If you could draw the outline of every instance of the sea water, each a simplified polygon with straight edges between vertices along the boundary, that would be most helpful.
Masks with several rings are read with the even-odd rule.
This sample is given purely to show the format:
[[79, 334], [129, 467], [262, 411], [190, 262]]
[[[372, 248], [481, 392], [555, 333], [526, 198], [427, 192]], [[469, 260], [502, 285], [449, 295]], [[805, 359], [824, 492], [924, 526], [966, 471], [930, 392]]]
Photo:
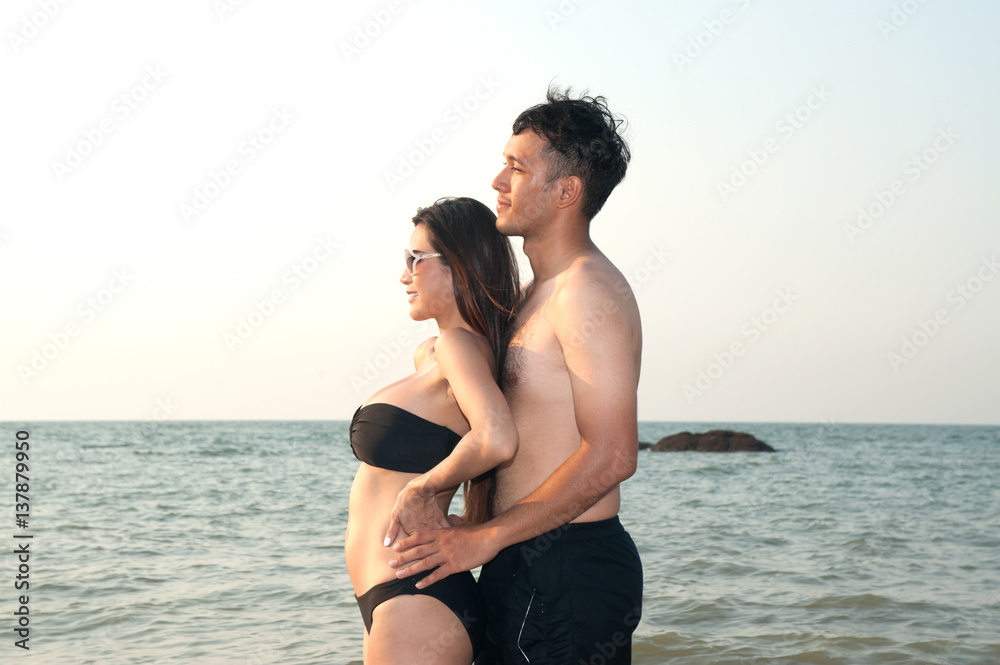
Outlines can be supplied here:
[[[346, 421], [214, 422], [70, 422], [0, 423], [3, 438], [0, 531], [0, 663], [30, 661], [55, 665], [97, 663], [269, 664], [361, 663], [362, 624], [345, 568], [343, 548], [349, 489], [358, 464], [348, 445]], [[643, 423], [639, 439], [652, 442], [670, 433], [724, 427], [750, 432], [779, 449], [779, 453], [640, 453], [637, 474], [624, 484], [621, 519], [639, 547], [644, 569], [643, 615], [634, 637], [633, 662], [639, 664], [1000, 664], [1000, 433], [999, 427], [902, 425]], [[14, 440], [18, 430], [29, 432], [30, 516], [25, 530], [14, 523]], [[31, 535], [29, 591], [13, 589], [20, 568], [13, 535]], [[29, 652], [15, 646], [20, 594], [29, 595]], [[602, 663], [596, 649], [590, 665]]]

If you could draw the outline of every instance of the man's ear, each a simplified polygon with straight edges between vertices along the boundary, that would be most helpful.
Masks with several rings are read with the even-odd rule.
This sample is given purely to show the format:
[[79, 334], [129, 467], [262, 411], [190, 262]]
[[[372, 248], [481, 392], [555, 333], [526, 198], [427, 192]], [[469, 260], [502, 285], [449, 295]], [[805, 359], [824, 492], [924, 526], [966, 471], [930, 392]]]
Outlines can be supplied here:
[[565, 209], [572, 206], [582, 199], [583, 189], [583, 182], [578, 176], [572, 175], [560, 179], [556, 182], [558, 195], [556, 202], [556, 207]]

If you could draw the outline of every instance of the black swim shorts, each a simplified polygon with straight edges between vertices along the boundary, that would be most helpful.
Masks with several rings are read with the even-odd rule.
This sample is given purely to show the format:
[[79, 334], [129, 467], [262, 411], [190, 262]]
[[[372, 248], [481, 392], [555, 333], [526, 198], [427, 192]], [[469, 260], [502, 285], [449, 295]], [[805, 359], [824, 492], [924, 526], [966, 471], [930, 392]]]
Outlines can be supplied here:
[[478, 583], [484, 597], [487, 619], [486, 643], [476, 661], [476, 665], [581, 665], [623, 665], [631, 663], [631, 637], [641, 617], [642, 567], [634, 542], [616, 517], [604, 521], [564, 525], [537, 538], [503, 549], [494, 560], [483, 566]]

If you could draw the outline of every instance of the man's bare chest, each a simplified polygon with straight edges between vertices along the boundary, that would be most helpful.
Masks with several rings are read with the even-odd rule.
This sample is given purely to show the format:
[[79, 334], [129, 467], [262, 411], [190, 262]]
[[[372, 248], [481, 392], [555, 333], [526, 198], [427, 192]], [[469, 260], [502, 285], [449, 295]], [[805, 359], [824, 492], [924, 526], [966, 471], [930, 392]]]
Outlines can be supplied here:
[[513, 334], [505, 362], [505, 388], [515, 389], [548, 383], [553, 375], [566, 374], [566, 366], [562, 348], [557, 336], [555, 327], [547, 315], [545, 307], [538, 307], [529, 313], [520, 315], [518, 326]]

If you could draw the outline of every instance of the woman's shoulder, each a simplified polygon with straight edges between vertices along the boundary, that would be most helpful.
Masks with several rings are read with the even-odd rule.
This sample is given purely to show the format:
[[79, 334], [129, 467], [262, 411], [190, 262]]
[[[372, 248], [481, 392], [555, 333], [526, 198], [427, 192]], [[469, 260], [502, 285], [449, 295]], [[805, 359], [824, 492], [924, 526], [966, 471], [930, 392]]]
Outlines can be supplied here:
[[489, 342], [484, 336], [463, 328], [453, 328], [440, 333], [434, 346], [435, 353], [441, 357], [448, 359], [452, 358], [463, 359], [474, 357], [480, 357], [488, 358], [493, 354]]
[[442, 358], [446, 360], [452, 359], [465, 360], [480, 356], [487, 358], [491, 357], [492, 351], [488, 342], [484, 336], [462, 328], [456, 328], [440, 332], [438, 336], [429, 338], [418, 344], [414, 351], [414, 367], [419, 370], [425, 363]]

